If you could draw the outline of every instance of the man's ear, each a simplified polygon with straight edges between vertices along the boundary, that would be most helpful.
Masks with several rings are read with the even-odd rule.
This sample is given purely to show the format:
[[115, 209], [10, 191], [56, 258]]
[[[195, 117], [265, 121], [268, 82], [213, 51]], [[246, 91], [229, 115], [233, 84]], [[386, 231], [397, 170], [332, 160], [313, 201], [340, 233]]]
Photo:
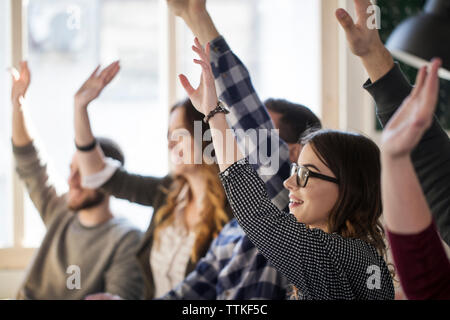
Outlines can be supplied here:
[[295, 163], [297, 162], [301, 151], [303, 146], [301, 144], [297, 143], [292, 143], [294, 144], [288, 144], [289, 148], [290, 160], [291, 162]]

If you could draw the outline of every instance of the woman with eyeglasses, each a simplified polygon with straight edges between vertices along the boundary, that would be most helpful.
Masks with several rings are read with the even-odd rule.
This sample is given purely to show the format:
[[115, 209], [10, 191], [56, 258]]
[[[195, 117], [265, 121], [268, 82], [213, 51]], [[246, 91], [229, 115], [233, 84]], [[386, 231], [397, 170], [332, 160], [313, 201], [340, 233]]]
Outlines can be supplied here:
[[[383, 229], [379, 221], [382, 211], [380, 181], [380, 152], [375, 143], [360, 135], [334, 131], [321, 130], [309, 134], [302, 139], [304, 145], [297, 163], [292, 166], [292, 175], [284, 183], [290, 194], [290, 215], [278, 210], [268, 198], [263, 182], [246, 159], [237, 151], [235, 156], [230, 154], [230, 150], [236, 150], [234, 139], [225, 140], [228, 127], [224, 114], [217, 105], [217, 97], [209, 59], [209, 44], [205, 51], [196, 39], [193, 49], [201, 58], [193, 61], [203, 67], [199, 89], [193, 89], [185, 76], [181, 75], [180, 80], [194, 105], [199, 111], [208, 116], [217, 157], [221, 171], [220, 177], [236, 218], [251, 240], [265, 257], [295, 285], [298, 299], [394, 299], [394, 289], [392, 277], [384, 259], [385, 249]], [[235, 149], [226, 145], [232, 143]]]

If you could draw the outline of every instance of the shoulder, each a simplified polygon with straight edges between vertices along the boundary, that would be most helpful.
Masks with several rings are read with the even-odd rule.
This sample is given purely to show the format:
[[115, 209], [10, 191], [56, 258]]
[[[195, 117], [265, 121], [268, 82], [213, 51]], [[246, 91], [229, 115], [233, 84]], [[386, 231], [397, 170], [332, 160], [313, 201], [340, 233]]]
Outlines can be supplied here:
[[245, 236], [245, 234], [241, 227], [239, 225], [235, 218], [233, 219], [225, 225], [217, 237], [214, 241], [213, 245], [216, 246], [221, 246], [226, 245], [231, 243], [235, 244], [242, 240]]
[[109, 232], [113, 241], [120, 242], [125, 241], [129, 243], [139, 243], [143, 236], [143, 233], [129, 222], [126, 218], [113, 218], [110, 222]]

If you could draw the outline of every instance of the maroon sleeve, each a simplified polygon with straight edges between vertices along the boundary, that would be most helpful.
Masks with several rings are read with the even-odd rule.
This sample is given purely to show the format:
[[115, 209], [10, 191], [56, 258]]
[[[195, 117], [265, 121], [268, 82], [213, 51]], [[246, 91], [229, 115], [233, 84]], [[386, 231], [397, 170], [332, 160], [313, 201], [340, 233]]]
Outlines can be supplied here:
[[404, 292], [408, 299], [414, 300], [437, 299], [450, 299], [450, 263], [437, 232], [434, 222], [420, 234], [406, 235], [395, 234], [387, 231], [388, 238], [390, 242], [395, 264]]

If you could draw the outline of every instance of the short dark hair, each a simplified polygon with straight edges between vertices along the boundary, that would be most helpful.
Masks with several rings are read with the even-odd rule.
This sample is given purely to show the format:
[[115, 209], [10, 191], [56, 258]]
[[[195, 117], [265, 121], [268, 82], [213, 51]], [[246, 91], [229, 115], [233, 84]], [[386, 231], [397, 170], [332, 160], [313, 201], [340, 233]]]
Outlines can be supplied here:
[[116, 142], [109, 138], [103, 137], [96, 137], [96, 139], [100, 146], [103, 152], [106, 157], [112, 158], [120, 162], [122, 166], [124, 165], [125, 161], [124, 153], [120, 147]]
[[279, 129], [280, 136], [286, 143], [299, 143], [299, 139], [307, 129], [322, 129], [322, 124], [318, 117], [307, 107], [303, 105], [290, 102], [284, 99], [279, 99], [269, 98], [264, 103], [268, 110], [274, 112], [281, 114]]

